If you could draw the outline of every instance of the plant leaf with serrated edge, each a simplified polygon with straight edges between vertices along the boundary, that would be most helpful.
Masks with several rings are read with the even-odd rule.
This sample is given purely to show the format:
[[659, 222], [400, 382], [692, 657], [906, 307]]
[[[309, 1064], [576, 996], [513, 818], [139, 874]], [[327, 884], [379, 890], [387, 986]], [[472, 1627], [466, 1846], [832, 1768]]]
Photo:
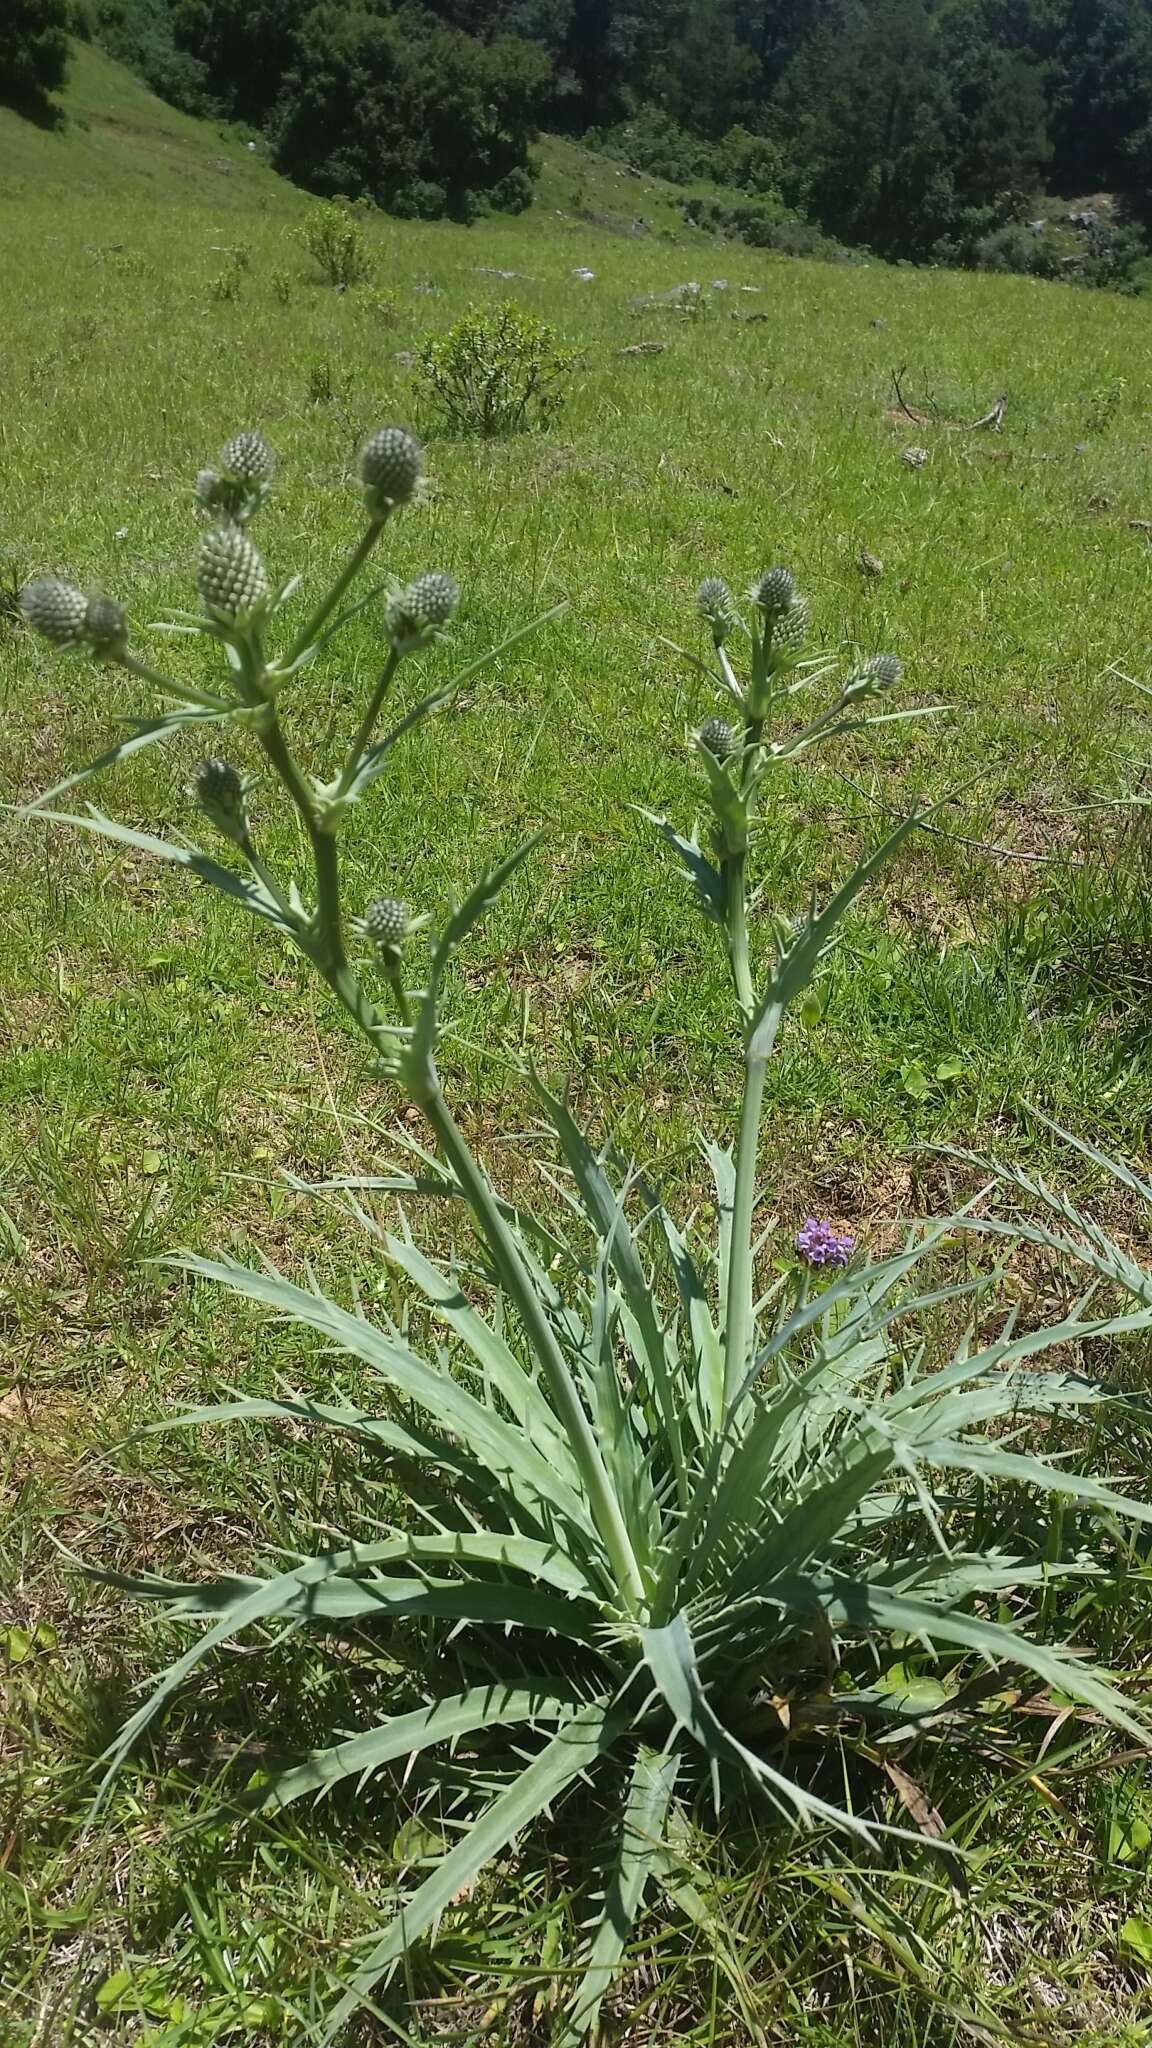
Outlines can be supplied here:
[[387, 1763], [482, 1728], [526, 1722], [561, 1720], [573, 1712], [575, 1701], [543, 1692], [494, 1684], [430, 1703], [427, 1707], [391, 1717], [372, 1728], [313, 1753], [306, 1762], [285, 1771], [244, 1799], [244, 1807], [259, 1811], [278, 1810], [311, 1793], [322, 1796], [336, 1784], [353, 1775], [365, 1778]]
[[35, 809], [30, 815], [50, 822], [70, 825], [189, 869], [221, 893], [241, 903], [248, 911], [299, 943], [303, 928], [291, 921], [261, 883], [238, 875], [192, 845], [183, 846], [121, 825], [91, 807], [87, 815], [69, 814], [47, 809]]
[[595, 1543], [596, 1539], [589, 1512], [577, 1494], [519, 1432], [459, 1384], [448, 1371], [434, 1367], [364, 1318], [339, 1307], [321, 1293], [298, 1288], [273, 1272], [259, 1272], [230, 1261], [213, 1261], [186, 1254], [159, 1262], [215, 1282], [318, 1332], [378, 1371], [392, 1386], [425, 1409], [438, 1425], [456, 1433], [474, 1455], [523, 1485], [539, 1503], [571, 1523]]
[[727, 909], [724, 887], [720, 873], [702, 852], [697, 841], [684, 838], [666, 817], [636, 805], [637, 812], [658, 831], [679, 856], [686, 878], [693, 884], [706, 915], [715, 922], [723, 924]]
[[482, 1812], [395, 1917], [388, 1930], [353, 1976], [346, 1992], [328, 2018], [320, 2042], [332, 2044], [350, 2018], [366, 2002], [377, 1983], [476, 1878], [483, 1868], [619, 1739], [627, 1725], [625, 1717], [613, 1718], [607, 1701], [598, 1701], [577, 1712], [534, 1761]]
[[808, 1827], [824, 1821], [872, 1843], [877, 1832], [846, 1810], [832, 1806], [774, 1770], [764, 1758], [749, 1750], [724, 1728], [706, 1698], [698, 1670], [692, 1638], [683, 1614], [678, 1615], [664, 1627], [640, 1631], [646, 1661], [660, 1694], [679, 1725], [691, 1736], [711, 1760], [717, 1784], [719, 1763], [733, 1765], [765, 1795], [777, 1812]]
[[191, 727], [216, 723], [233, 718], [237, 707], [222, 705], [219, 709], [197, 707], [172, 712], [150, 719], [132, 719], [136, 729], [132, 734], [19, 809], [18, 815], [34, 819], [46, 805], [87, 779], [167, 737], [169, 733]]
[[603, 1998], [610, 1989], [648, 1885], [664, 1848], [664, 1829], [680, 1763], [675, 1753], [659, 1752], [642, 1745], [634, 1762], [614, 1863], [586, 1968], [562, 2033], [558, 2037], [557, 2048], [577, 2048], [596, 2027]]

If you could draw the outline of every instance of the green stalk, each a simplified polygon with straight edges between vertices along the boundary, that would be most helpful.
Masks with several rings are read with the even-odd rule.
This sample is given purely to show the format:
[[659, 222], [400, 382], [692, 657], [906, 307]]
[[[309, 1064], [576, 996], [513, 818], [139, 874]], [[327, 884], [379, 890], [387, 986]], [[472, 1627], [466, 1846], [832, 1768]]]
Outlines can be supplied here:
[[755, 993], [751, 976], [745, 883], [747, 854], [743, 852], [728, 857], [723, 865], [728, 898], [727, 909], [727, 940], [730, 964], [739, 1005], [745, 1025], [749, 1024], [755, 1009]]
[[281, 667], [290, 668], [314, 641], [346, 590], [359, 572], [380, 537], [385, 521], [380, 519], [371, 521], [342, 571], [315, 612], [298, 635]]
[[645, 1590], [629, 1534], [593, 1432], [551, 1326], [486, 1177], [473, 1156], [438, 1086], [420, 1104], [463, 1190], [489, 1248], [500, 1279], [516, 1307], [526, 1334], [543, 1369], [557, 1415], [563, 1424], [586, 1487], [593, 1516], [606, 1549], [623, 1598], [631, 1614], [638, 1616], [645, 1610]]
[[759, 1146], [767, 1057], [747, 1055], [741, 1112], [731, 1224], [731, 1243], [725, 1324], [724, 1395], [725, 1411], [746, 1378], [752, 1345], [753, 1290], [753, 1224], [757, 1183]]
[[349, 787], [370, 740], [383, 703], [393, 679], [401, 657], [394, 647], [389, 654], [365, 711], [350, 749], [336, 791], [337, 797], [343, 796]]

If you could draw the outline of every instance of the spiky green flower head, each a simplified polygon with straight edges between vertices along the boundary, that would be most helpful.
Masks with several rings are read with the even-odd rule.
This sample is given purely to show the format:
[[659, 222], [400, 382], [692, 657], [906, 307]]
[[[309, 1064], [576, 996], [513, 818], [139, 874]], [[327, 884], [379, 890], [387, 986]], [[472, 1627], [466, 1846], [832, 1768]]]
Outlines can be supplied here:
[[245, 430], [230, 438], [221, 451], [220, 466], [224, 473], [250, 488], [270, 483], [275, 469], [275, 456], [260, 432]]
[[26, 624], [59, 648], [79, 647], [83, 642], [88, 600], [78, 588], [57, 578], [46, 577], [36, 579], [23, 587], [17, 601]]
[[415, 437], [402, 427], [390, 426], [376, 430], [360, 451], [359, 466], [366, 507], [371, 519], [381, 523], [397, 507], [410, 502], [418, 496], [424, 475], [423, 452]]
[[[802, 652], [811, 626], [811, 609], [808, 599], [795, 595], [788, 605], [777, 613], [770, 621], [770, 641], [772, 660], [776, 665], [796, 661]], [[769, 622], [766, 614], [766, 629], [769, 629]]]
[[197, 567], [197, 588], [203, 607], [210, 618], [227, 627], [241, 626], [262, 611], [269, 598], [269, 583], [261, 557], [238, 525], [227, 525], [215, 529], [205, 535], [200, 548]]
[[372, 900], [366, 907], [363, 917], [358, 922], [358, 929], [376, 950], [387, 959], [397, 957], [412, 926], [408, 907], [401, 899], [385, 897]]
[[47, 577], [34, 580], [23, 588], [18, 600], [21, 613], [26, 623], [57, 647], [67, 649], [86, 649], [96, 657], [116, 658], [124, 652], [128, 636], [127, 620], [123, 609], [116, 601], [99, 594], [86, 595], [74, 586], [56, 578]]
[[96, 657], [116, 657], [124, 653], [128, 638], [128, 623], [123, 607], [116, 601], [100, 593], [89, 595], [86, 605], [83, 632], [83, 640]]
[[457, 610], [460, 593], [455, 580], [445, 572], [428, 572], [391, 596], [386, 607], [387, 629], [394, 651], [399, 654], [411, 652], [425, 645], [448, 625]]
[[763, 574], [751, 592], [752, 599], [764, 614], [766, 619], [774, 619], [788, 609], [795, 600], [796, 594], [794, 577], [786, 567], [777, 565]]
[[886, 694], [898, 684], [903, 674], [903, 663], [893, 654], [880, 654], [869, 658], [851, 675], [844, 689], [845, 700], [849, 702]]
[[714, 717], [708, 719], [700, 729], [698, 738], [717, 761], [723, 762], [731, 759], [740, 751], [741, 745], [740, 737], [735, 728], [722, 718]]
[[900, 681], [903, 674], [904, 665], [898, 657], [890, 653], [885, 653], [870, 657], [864, 665], [864, 673], [868, 676], [877, 692], [883, 694], [896, 686]]
[[711, 628], [716, 647], [722, 646], [739, 621], [731, 590], [723, 579], [710, 576], [701, 583], [698, 593], [698, 608], [700, 615]]
[[200, 810], [221, 834], [236, 844], [246, 843], [250, 832], [246, 803], [248, 783], [232, 763], [218, 756], [202, 759], [197, 768], [192, 792]]
[[196, 487], [198, 500], [205, 509], [238, 524], [245, 524], [259, 508], [268, 492], [275, 467], [275, 458], [263, 436], [254, 431], [245, 431], [232, 437], [222, 449], [217, 468], [205, 468], [198, 474]]

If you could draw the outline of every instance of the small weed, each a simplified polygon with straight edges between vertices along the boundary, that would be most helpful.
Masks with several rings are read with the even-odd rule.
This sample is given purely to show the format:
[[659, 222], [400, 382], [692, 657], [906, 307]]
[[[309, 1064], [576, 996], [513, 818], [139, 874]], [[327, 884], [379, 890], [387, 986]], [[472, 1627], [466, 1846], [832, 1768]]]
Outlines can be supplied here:
[[269, 281], [272, 294], [279, 305], [286, 307], [290, 302], [292, 294], [293, 280], [292, 274], [287, 269], [279, 268], [272, 272]]

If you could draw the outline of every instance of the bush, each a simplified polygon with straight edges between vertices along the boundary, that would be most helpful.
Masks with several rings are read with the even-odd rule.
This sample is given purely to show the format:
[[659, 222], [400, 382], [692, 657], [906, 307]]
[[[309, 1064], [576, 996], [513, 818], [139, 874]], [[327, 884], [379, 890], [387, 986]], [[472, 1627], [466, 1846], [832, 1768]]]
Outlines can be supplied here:
[[[1077, 1706], [1148, 1746], [1148, 1723], [1076, 1641], [1095, 1607], [1110, 1647], [1138, 1627], [1151, 1510], [1070, 1456], [1086, 1415], [1093, 1447], [1115, 1439], [1126, 1468], [1147, 1462], [1147, 1397], [1120, 1384], [1123, 1334], [1152, 1327], [1152, 1277], [1043, 1185], [1005, 1174], [1009, 1192], [1047, 1210], [1037, 1225], [982, 1224], [1088, 1271], [1054, 1326], [1015, 1329], [1019, 1301], [947, 1254], [966, 1218], [950, 1217], [874, 1257], [816, 1217], [785, 1244], [764, 1220], [761, 1128], [769, 1065], [788, 1008], [805, 1002], [856, 899], [924, 821], [914, 812], [856, 866], [822, 908], [799, 875], [769, 904], [749, 874], [763, 820], [775, 822], [807, 750], [884, 722], [901, 663], [878, 654], [832, 681], [835, 663], [806, 659], [811, 609], [783, 567], [756, 579], [748, 624], [717, 577], [700, 588], [709, 675], [724, 705], [691, 739], [706, 844], [650, 812], [730, 970], [737, 1144], [702, 1144], [713, 1182], [707, 1206], [677, 1218], [653, 1173], [596, 1150], [559, 1095], [526, 1074], [558, 1153], [560, 1178], [513, 1164], [514, 1201], [501, 1197], [451, 1111], [436, 1059], [458, 954], [536, 848], [531, 838], [459, 893], [434, 937], [388, 885], [349, 921], [341, 837], [351, 812], [431, 718], [521, 633], [428, 692], [424, 678], [389, 732], [376, 731], [411, 652], [434, 653], [457, 609], [456, 583], [436, 570], [393, 592], [381, 612], [382, 662], [346, 746], [305, 773], [279, 717], [285, 679], [317, 659], [361, 606], [343, 601], [396, 509], [418, 497], [421, 451], [395, 426], [375, 432], [361, 451], [362, 522], [344, 567], [300, 628], [274, 647], [296, 580], [270, 576], [248, 533], [269, 489], [273, 458], [258, 433], [237, 434], [196, 488], [225, 521], [200, 542], [197, 613], [181, 617], [217, 660], [181, 682], [140, 656], [120, 605], [46, 577], [21, 592], [24, 619], [58, 648], [130, 676], [152, 699], [128, 737], [39, 799], [33, 814], [181, 869], [251, 916], [264, 941], [292, 947], [364, 1041], [373, 1077], [423, 1120], [390, 1173], [325, 1184], [366, 1232], [379, 1284], [345, 1302], [265, 1268], [183, 1254], [174, 1267], [296, 1325], [318, 1343], [287, 1352], [305, 1387], [164, 1416], [164, 1428], [268, 1421], [363, 1454], [365, 1479], [344, 1524], [322, 1459], [303, 1505], [323, 1497], [326, 1548], [301, 1558], [276, 1521], [259, 1547], [257, 1502], [220, 1577], [198, 1582], [149, 1572], [107, 1575], [122, 1592], [204, 1625], [109, 1748], [109, 1778], [183, 1684], [249, 1630], [248, 1658], [289, 1630], [351, 1636], [368, 1669], [415, 1623], [421, 1682], [373, 1723], [339, 1729], [295, 1766], [272, 1757], [211, 1816], [270, 1814], [443, 1750], [452, 1776], [425, 1796], [451, 1814], [451, 1847], [400, 1872], [378, 1940], [358, 1956], [321, 2036], [330, 2042], [388, 1983], [523, 1833], [594, 1790], [606, 1816], [596, 1867], [565, 1874], [565, 1924], [580, 1927], [555, 2040], [575, 2048], [594, 2032], [647, 1895], [685, 1904], [682, 1846], [702, 1805], [820, 1834], [821, 1883], [854, 1886], [861, 1853], [895, 1852], [910, 1815], [894, 1802], [885, 1756], [935, 1751], [942, 1783], [955, 1757], [1027, 1758], [1035, 1749], [1038, 1707], [1057, 1724]], [[243, 757], [202, 760], [190, 793], [212, 847], [50, 807], [54, 798], [144, 746], [182, 736], [207, 714]], [[476, 1244], [434, 1257], [421, 1249], [409, 1218], [427, 1195], [470, 1224]], [[867, 1913], [867, 1944], [908, 1959], [904, 1928]], [[1109, 1380], [1037, 1362], [1062, 1345], [1109, 1368]], [[375, 1402], [355, 1405], [337, 1355], [355, 1362]], [[970, 1786], [961, 1777], [964, 1843], [975, 1848]], [[404, 1198], [394, 1234], [379, 1215], [386, 1194]], [[552, 1185], [536, 1215], [524, 1190]], [[328, 732], [331, 697], [312, 699]]]
[[336, 199], [313, 205], [296, 233], [299, 240], [317, 265], [324, 279], [331, 285], [346, 288], [360, 282], [367, 276], [370, 264], [363, 226], [347, 204]]
[[534, 182], [530, 169], [523, 167], [517, 167], [509, 172], [493, 186], [487, 196], [489, 205], [495, 210], [512, 214], [521, 213], [531, 206], [534, 195]]
[[47, 96], [58, 90], [65, 82], [68, 61], [67, 0], [5, 0], [0, 12], [0, 101], [23, 111], [43, 113]]
[[419, 380], [449, 428], [457, 433], [493, 437], [546, 426], [560, 409], [577, 355], [559, 346], [554, 328], [508, 301], [491, 312], [473, 307], [444, 335], [427, 339], [418, 353]]

